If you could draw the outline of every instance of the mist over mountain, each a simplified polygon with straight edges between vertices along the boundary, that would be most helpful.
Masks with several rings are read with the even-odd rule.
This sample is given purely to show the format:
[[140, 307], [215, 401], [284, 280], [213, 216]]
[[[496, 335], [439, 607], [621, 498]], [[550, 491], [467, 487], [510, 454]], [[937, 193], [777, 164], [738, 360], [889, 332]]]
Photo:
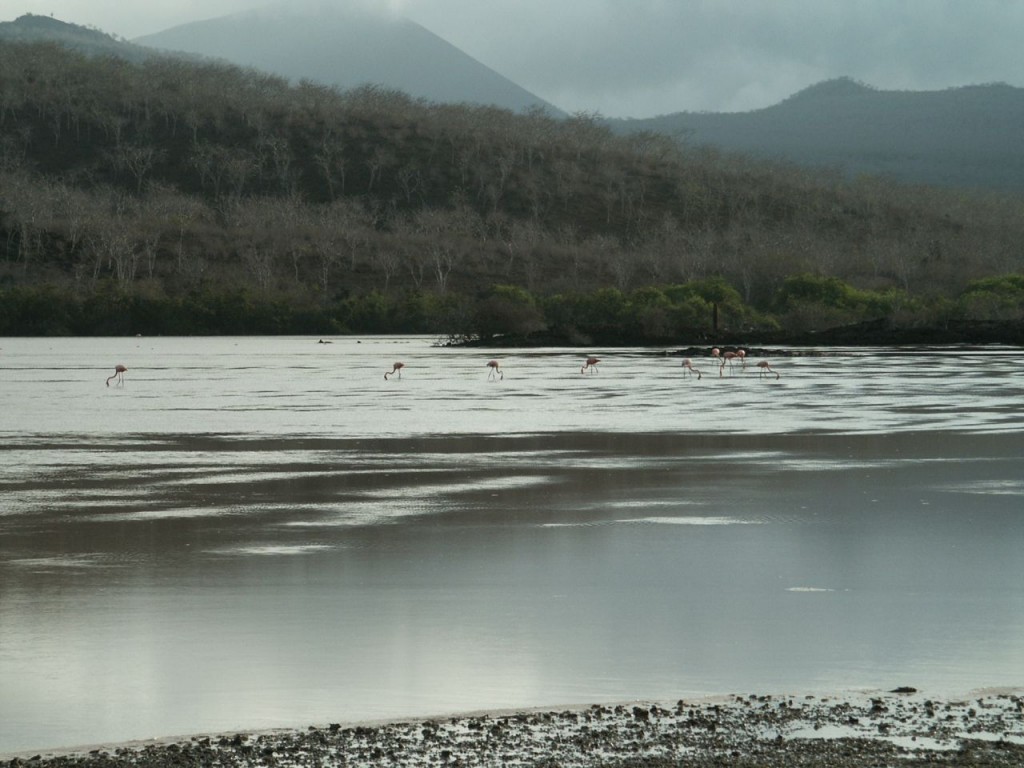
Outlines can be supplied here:
[[65, 22], [51, 17], [30, 14], [26, 14], [12, 21], [0, 22], [0, 42], [29, 43], [54, 43], [90, 55], [110, 55], [130, 61], [142, 61], [154, 55], [154, 51], [128, 42], [101, 31]]
[[677, 136], [689, 145], [708, 145], [761, 158], [788, 161], [806, 167], [833, 168], [850, 177], [865, 174], [885, 176], [906, 183], [1024, 192], [1024, 90], [1004, 84], [977, 85], [936, 91], [882, 91], [844, 77], [812, 86], [769, 108], [743, 113], [677, 113], [647, 119], [607, 121], [615, 131], [624, 134], [649, 131]]
[[306, 79], [346, 90], [370, 84], [400, 91], [432, 102], [492, 105], [517, 111], [540, 107], [555, 117], [564, 114], [559, 109], [524, 89], [416, 23], [401, 17], [358, 7], [337, 9], [278, 6], [187, 24], [134, 40], [140, 45], [219, 58], [235, 64], [255, 68], [296, 81]]

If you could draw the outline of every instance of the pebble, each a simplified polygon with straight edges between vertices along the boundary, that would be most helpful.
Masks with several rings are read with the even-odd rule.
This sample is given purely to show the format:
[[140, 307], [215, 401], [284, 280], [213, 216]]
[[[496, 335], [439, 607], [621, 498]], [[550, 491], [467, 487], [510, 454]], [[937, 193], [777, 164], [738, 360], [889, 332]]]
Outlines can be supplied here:
[[[548, 712], [493, 713], [376, 725], [345, 726], [336, 722], [291, 731], [195, 737], [189, 740], [138, 745], [101, 745], [79, 752], [16, 757], [0, 763], [11, 768], [176, 768], [211, 766], [226, 768], [433, 768], [504, 766], [508, 768], [627, 766], [634, 768], [667, 768], [671, 766], [824, 766], [850, 768], [897, 764], [904, 768], [935, 765], [989, 767], [1024, 766], [1024, 696], [1006, 693], [972, 697], [970, 701], [940, 701], [911, 689], [861, 696], [802, 697], [738, 696], [665, 702], [636, 702]], [[936, 718], [937, 708], [949, 716]]]

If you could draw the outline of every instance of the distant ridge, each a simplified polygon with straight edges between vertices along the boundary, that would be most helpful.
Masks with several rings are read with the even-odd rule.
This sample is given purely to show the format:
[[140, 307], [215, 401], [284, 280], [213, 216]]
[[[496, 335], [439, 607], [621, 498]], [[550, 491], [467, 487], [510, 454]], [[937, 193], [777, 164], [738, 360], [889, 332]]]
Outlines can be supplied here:
[[292, 10], [284, 5], [190, 23], [136, 39], [140, 45], [214, 57], [281, 76], [294, 82], [305, 79], [346, 89], [372, 84], [401, 91], [430, 102], [493, 105], [517, 111], [540, 108], [554, 116], [564, 115], [561, 110], [500, 75], [416, 23], [403, 18], [360, 10]]
[[154, 54], [151, 51], [97, 30], [61, 21], [51, 17], [30, 14], [26, 14], [12, 21], [0, 23], [0, 41], [31, 43], [46, 42], [56, 43], [89, 55], [113, 55], [127, 60], [140, 61]]
[[792, 162], [801, 166], [832, 168], [850, 176], [867, 174], [887, 176], [902, 182], [1024, 193], [1024, 90], [1001, 83], [960, 87], [937, 91], [883, 91], [844, 77], [815, 84], [771, 107], [744, 113], [678, 113], [646, 119], [607, 121], [617, 133], [650, 131], [679, 136], [692, 145], [710, 145], [759, 157]]

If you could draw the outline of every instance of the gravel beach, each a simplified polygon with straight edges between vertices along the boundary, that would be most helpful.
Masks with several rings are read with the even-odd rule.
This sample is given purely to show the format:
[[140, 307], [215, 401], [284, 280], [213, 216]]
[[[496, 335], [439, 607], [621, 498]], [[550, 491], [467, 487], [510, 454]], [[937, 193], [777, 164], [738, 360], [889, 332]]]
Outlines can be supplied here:
[[234, 733], [119, 745], [99, 745], [79, 750], [5, 757], [3, 763], [14, 768], [100, 768], [106, 766], [346, 766], [537, 766], [569, 768], [597, 766], [827, 766], [847, 768], [874, 766], [1024, 766], [1024, 692], [1018, 689], [979, 693], [960, 699], [937, 699], [909, 688], [885, 692], [827, 696], [733, 696], [662, 703], [638, 702], [551, 711], [492, 712], [405, 722], [346, 725], [328, 722], [301, 730]]

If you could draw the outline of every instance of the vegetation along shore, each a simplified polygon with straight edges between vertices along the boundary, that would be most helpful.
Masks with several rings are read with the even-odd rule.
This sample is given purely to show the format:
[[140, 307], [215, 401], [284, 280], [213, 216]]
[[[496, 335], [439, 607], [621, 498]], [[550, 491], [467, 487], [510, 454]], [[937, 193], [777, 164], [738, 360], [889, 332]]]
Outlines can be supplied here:
[[376, 86], [344, 91], [208, 61], [153, 55], [138, 61], [79, 53], [59, 45], [0, 40], [0, 335], [428, 333], [451, 339], [550, 338], [577, 344], [755, 343], [791, 339], [823, 339], [836, 328], [874, 330], [890, 338], [1019, 343], [1024, 308], [1024, 201], [1013, 194], [903, 185], [879, 177], [849, 177], [725, 153], [656, 132], [615, 133], [598, 117], [423, 102]]

